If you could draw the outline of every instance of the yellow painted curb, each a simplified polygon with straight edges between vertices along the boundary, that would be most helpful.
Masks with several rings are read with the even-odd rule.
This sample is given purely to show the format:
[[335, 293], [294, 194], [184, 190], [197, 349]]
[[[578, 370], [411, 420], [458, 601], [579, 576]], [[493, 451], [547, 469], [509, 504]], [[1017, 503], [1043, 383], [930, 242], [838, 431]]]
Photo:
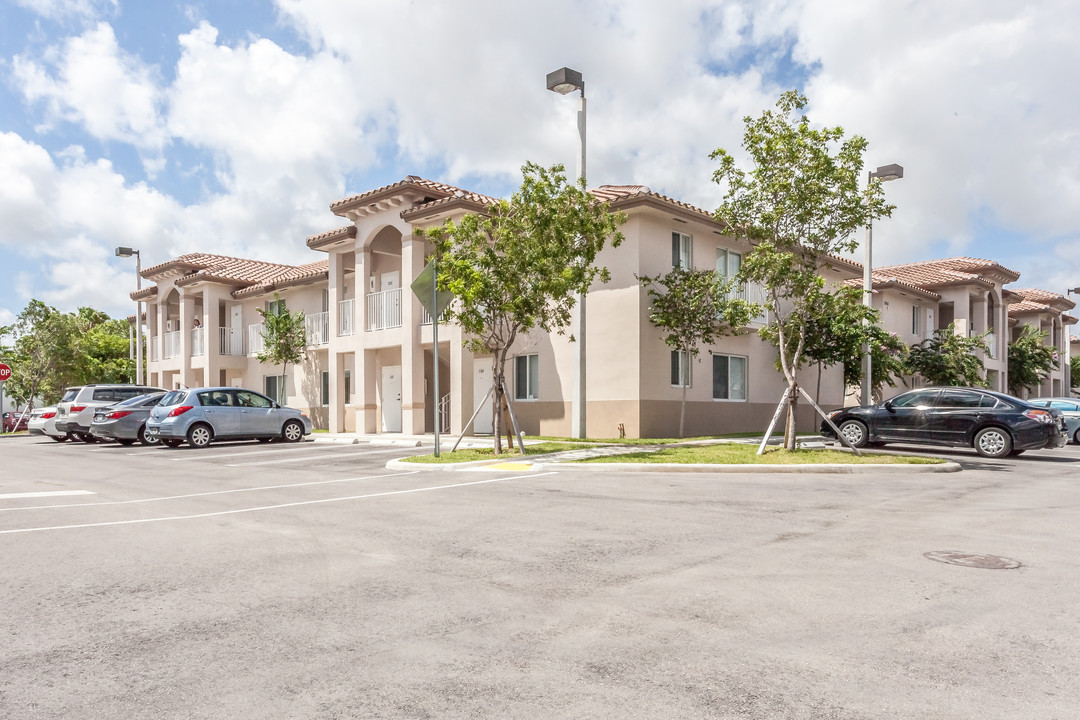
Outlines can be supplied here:
[[517, 471], [532, 470], [534, 466], [530, 463], [520, 462], [509, 462], [482, 466], [486, 469], [498, 470]]

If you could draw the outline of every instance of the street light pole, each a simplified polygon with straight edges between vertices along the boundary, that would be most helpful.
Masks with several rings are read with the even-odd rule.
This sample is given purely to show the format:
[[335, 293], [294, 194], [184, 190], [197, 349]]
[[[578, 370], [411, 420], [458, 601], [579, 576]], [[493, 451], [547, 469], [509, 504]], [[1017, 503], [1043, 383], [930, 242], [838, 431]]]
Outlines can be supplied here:
[[[586, 425], [586, 293], [577, 293], [575, 300], [577, 310], [574, 354], [577, 371], [574, 386], [574, 404], [571, 417], [571, 434], [574, 438], [587, 438]], [[586, 108], [585, 85], [580, 72], [565, 67], [547, 74], [547, 89], [564, 95], [576, 90], [580, 90], [580, 101], [577, 119], [579, 142], [579, 153], [577, 171], [579, 183], [586, 179]]]
[[[136, 369], [135, 384], [143, 385], [143, 364], [142, 305], [141, 298], [136, 301], [137, 310], [136, 315]], [[137, 291], [141, 291], [141, 258], [140, 251], [127, 247], [117, 247], [114, 254], [118, 257], [129, 257], [133, 255], [136, 259]]]
[[[863, 303], [868, 309], [872, 309], [872, 219], [868, 223], [864, 252]], [[872, 364], [870, 346], [868, 341], [863, 343], [862, 350], [862, 376], [860, 405], [872, 405]], [[903, 168], [895, 163], [884, 166], [878, 167], [876, 171], [868, 171], [868, 185], [875, 179], [885, 182], [903, 178]], [[863, 323], [868, 324], [868, 320]]]

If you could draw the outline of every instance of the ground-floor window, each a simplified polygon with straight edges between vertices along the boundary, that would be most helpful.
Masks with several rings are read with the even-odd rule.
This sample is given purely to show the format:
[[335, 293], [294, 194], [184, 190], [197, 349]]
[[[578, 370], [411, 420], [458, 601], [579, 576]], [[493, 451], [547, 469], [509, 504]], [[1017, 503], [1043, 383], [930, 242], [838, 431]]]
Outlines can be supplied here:
[[344, 373], [345, 397], [345, 404], [351, 404], [352, 391], [351, 388], [351, 371], [345, 368]]
[[322, 372], [321, 395], [321, 404], [324, 406], [328, 406], [330, 402], [330, 373], [327, 371]]
[[280, 398], [278, 393], [280, 385], [281, 376], [272, 375], [264, 376], [264, 394], [272, 399], [276, 401], [282, 402], [282, 398]]
[[713, 398], [720, 400], [746, 400], [746, 382], [747, 362], [745, 357], [714, 354], [712, 358], [713, 364]]
[[515, 400], [533, 400], [538, 399], [538, 381], [539, 371], [537, 354], [515, 356]]
[[677, 350], [672, 350], [670, 354], [671, 367], [670, 382], [673, 387], [689, 387], [691, 384], [690, 354], [685, 351]]

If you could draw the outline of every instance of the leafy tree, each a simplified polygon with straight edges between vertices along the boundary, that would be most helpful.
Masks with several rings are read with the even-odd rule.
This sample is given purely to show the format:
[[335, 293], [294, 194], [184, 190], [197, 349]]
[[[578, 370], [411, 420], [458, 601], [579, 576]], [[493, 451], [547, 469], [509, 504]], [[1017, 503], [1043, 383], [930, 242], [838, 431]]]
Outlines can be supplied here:
[[764, 286], [771, 320], [764, 333], [778, 346], [780, 369], [789, 385], [786, 448], [795, 448], [794, 420], [798, 397], [796, 371], [802, 366], [816, 304], [827, 291], [821, 277], [831, 255], [853, 251], [858, 243], [852, 234], [874, 219], [889, 216], [894, 208], [886, 203], [879, 180], [859, 189], [867, 140], [855, 135], [845, 141], [842, 127], [813, 128], [805, 115], [794, 116], [806, 107], [807, 98], [791, 90], [780, 97], [776, 110], [765, 111], [759, 119], [745, 118], [743, 147], [756, 167], [748, 173], [736, 167], [734, 156], [720, 148], [709, 156], [721, 162], [712, 179], [728, 189], [714, 217], [725, 226], [725, 233], [749, 241], [753, 248], [742, 264], [740, 277]]
[[617, 247], [624, 238], [617, 228], [626, 219], [586, 192], [584, 180], [577, 184], [568, 183], [561, 164], [546, 168], [528, 162], [522, 167], [523, 183], [510, 199], [494, 201], [483, 215], [469, 213], [456, 222], [448, 219], [444, 224], [419, 231], [432, 241], [439, 259], [439, 289], [452, 291], [457, 297], [445, 316], [463, 328], [470, 351], [493, 356], [495, 453], [502, 453], [501, 434], [505, 361], [517, 336], [535, 329], [563, 334], [570, 321], [576, 293], [586, 293], [594, 280], [609, 281], [609, 270], [592, 265], [607, 241]]
[[1073, 361], [1070, 365], [1070, 384], [1071, 388], [1080, 388], [1080, 357], [1072, 358]]
[[984, 365], [976, 353], [990, 351], [986, 342], [987, 333], [969, 337], [955, 333], [954, 322], [946, 328], [936, 330], [933, 336], [910, 347], [905, 364], [908, 373], [921, 375], [929, 384], [985, 387], [989, 384], [983, 377]]
[[261, 363], [282, 364], [282, 373], [278, 388], [278, 403], [286, 404], [286, 387], [287, 368], [289, 364], [297, 364], [302, 360], [307, 344], [305, 315], [303, 311], [292, 312], [288, 310], [284, 301], [275, 292], [274, 301], [270, 310], [257, 309], [264, 319], [261, 335], [264, 345], [262, 352], [257, 353], [256, 357]]
[[[755, 312], [755, 306], [744, 300], [730, 297], [735, 280], [725, 278], [712, 269], [689, 269], [678, 267], [664, 275], [655, 277], [639, 276], [639, 280], [646, 288], [652, 302], [649, 312], [650, 322], [667, 333], [663, 339], [668, 346], [696, 360], [701, 345], [712, 345], [720, 337], [730, 334], [739, 334]], [[679, 437], [683, 437], [687, 386], [683, 383], [680, 413]]]
[[1036, 327], [1026, 324], [1017, 340], [1009, 344], [1007, 353], [1008, 373], [1008, 384], [1010, 392], [1017, 396], [1024, 390], [1035, 391], [1053, 369], [1059, 369], [1058, 350], [1043, 343], [1048, 334]]

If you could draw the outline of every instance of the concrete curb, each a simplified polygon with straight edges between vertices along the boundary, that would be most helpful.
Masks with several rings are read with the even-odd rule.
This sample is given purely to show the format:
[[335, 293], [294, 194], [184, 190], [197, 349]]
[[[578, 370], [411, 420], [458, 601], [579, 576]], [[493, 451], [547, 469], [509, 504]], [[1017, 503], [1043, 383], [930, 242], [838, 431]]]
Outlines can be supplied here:
[[[765, 464], [692, 464], [670, 463], [605, 463], [539, 462], [516, 458], [500, 461], [483, 460], [459, 463], [433, 464], [408, 462], [402, 459], [389, 460], [385, 467], [391, 470], [419, 470], [442, 471], [475, 470], [500, 465], [528, 465], [530, 470], [549, 470], [564, 468], [594, 472], [675, 472], [698, 473], [811, 473], [855, 474], [876, 472], [893, 473], [943, 473], [958, 472], [962, 470], [961, 464], [949, 461], [938, 464], [817, 464], [793, 465]], [[508, 468], [503, 471], [521, 471], [521, 468]]]

